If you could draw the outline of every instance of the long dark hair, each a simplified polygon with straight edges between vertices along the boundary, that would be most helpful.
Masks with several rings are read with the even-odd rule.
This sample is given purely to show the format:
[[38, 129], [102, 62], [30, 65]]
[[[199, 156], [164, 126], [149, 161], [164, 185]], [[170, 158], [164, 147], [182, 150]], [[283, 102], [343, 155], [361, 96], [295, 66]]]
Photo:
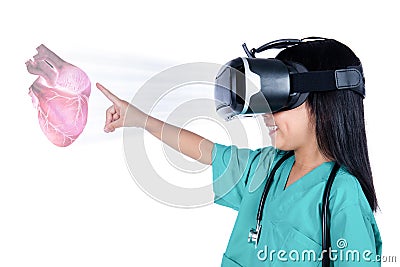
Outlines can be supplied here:
[[[350, 90], [336, 90], [338, 91], [320, 92], [311, 92], [306, 100], [306, 104], [315, 124], [317, 142], [320, 150], [326, 157], [335, 160], [357, 178], [367, 199], [372, 210], [375, 212], [378, 206], [368, 154], [367, 141], [365, 129], [363, 97]], [[328, 70], [344, 68], [361, 64], [359, 59], [349, 47], [333, 39], [312, 41], [287, 48], [279, 53], [276, 58], [282, 60], [293, 61], [303, 64], [309, 71]]]

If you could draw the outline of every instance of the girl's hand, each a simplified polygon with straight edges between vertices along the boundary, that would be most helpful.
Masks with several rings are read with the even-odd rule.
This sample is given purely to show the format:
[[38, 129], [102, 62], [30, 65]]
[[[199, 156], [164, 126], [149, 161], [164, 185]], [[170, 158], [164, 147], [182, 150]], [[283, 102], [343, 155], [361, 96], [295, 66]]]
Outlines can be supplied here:
[[96, 83], [96, 87], [111, 101], [113, 105], [109, 107], [106, 111], [106, 121], [104, 129], [105, 132], [112, 132], [116, 129], [122, 127], [144, 127], [144, 125], [147, 115], [143, 112], [137, 108], [126, 101], [120, 99], [99, 83]]

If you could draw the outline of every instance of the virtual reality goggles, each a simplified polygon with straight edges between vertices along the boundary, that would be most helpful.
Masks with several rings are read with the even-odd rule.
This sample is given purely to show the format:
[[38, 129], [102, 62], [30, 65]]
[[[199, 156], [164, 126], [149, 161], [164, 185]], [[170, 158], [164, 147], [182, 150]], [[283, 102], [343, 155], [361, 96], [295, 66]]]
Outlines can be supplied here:
[[318, 40], [326, 40], [325, 38], [313, 37], [301, 39], [282, 39], [270, 42], [256, 49], [248, 50], [245, 43], [242, 45], [248, 57], [239, 57], [228, 62], [219, 71], [215, 80], [215, 101], [217, 113], [226, 120], [239, 116], [253, 116], [257, 114], [274, 113], [280, 111], [289, 110], [297, 107], [303, 103], [310, 92], [317, 92], [337, 90], [353, 90], [365, 98], [365, 90], [362, 66], [349, 66], [344, 69], [340, 69], [321, 71], [309, 71], [300, 63], [289, 61], [282, 61], [275, 58], [255, 58], [255, 54], [273, 48], [285, 48], [296, 45], [303, 42]]

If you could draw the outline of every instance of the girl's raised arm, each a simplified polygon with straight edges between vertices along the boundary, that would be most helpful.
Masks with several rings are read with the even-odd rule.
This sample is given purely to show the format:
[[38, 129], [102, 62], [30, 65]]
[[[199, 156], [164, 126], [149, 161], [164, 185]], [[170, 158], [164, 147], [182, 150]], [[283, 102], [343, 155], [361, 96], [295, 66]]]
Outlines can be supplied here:
[[214, 144], [213, 142], [203, 137], [185, 129], [172, 125], [148, 115], [136, 107], [124, 100], [120, 99], [99, 83], [95, 84], [99, 90], [114, 104], [108, 108], [106, 112], [106, 121], [104, 129], [105, 132], [113, 132], [116, 128], [125, 127], [140, 127], [145, 129], [153, 135], [171, 147], [187, 156], [204, 164], [212, 165], [212, 151]]

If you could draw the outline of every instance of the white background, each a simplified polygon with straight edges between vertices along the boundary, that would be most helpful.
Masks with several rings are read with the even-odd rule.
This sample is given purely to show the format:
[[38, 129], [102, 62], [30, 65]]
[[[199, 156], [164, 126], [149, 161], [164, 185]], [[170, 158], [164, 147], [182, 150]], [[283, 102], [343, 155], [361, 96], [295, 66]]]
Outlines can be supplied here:
[[[122, 98], [129, 100], [145, 81], [158, 72], [177, 64], [197, 61], [223, 63], [243, 54], [241, 44], [246, 41], [250, 47], [256, 47], [268, 41], [283, 38], [300, 38], [310, 36], [322, 36], [336, 39], [348, 45], [362, 60], [366, 78], [366, 119], [370, 158], [381, 211], [375, 215], [383, 240], [383, 256], [396, 255], [399, 261], [397, 226], [400, 222], [397, 215], [399, 199], [398, 188], [398, 105], [398, 31], [399, 19], [395, 1], [195, 1], [71, 1], [3, 1], [0, 7], [1, 53], [0, 73], [2, 84], [0, 151], [0, 266], [214, 266], [219, 266], [236, 217], [236, 212], [227, 208], [215, 205], [194, 209], [178, 209], [161, 204], [143, 193], [131, 177], [125, 163], [122, 144], [122, 129], [110, 134], [103, 133], [104, 114], [109, 102], [95, 89], [94, 82], [101, 82]], [[27, 90], [36, 77], [27, 73], [24, 63], [36, 53], [35, 48], [43, 43], [64, 59], [82, 68], [92, 80], [92, 94], [90, 99], [88, 124], [76, 142], [67, 148], [59, 148], [50, 143], [42, 133]], [[198, 133], [216, 142], [228, 144], [229, 138], [199, 129]], [[160, 142], [153, 137], [154, 148], [161, 149]], [[207, 168], [203, 175], [211, 180], [211, 169]], [[396, 266], [388, 263], [382, 266]]]

